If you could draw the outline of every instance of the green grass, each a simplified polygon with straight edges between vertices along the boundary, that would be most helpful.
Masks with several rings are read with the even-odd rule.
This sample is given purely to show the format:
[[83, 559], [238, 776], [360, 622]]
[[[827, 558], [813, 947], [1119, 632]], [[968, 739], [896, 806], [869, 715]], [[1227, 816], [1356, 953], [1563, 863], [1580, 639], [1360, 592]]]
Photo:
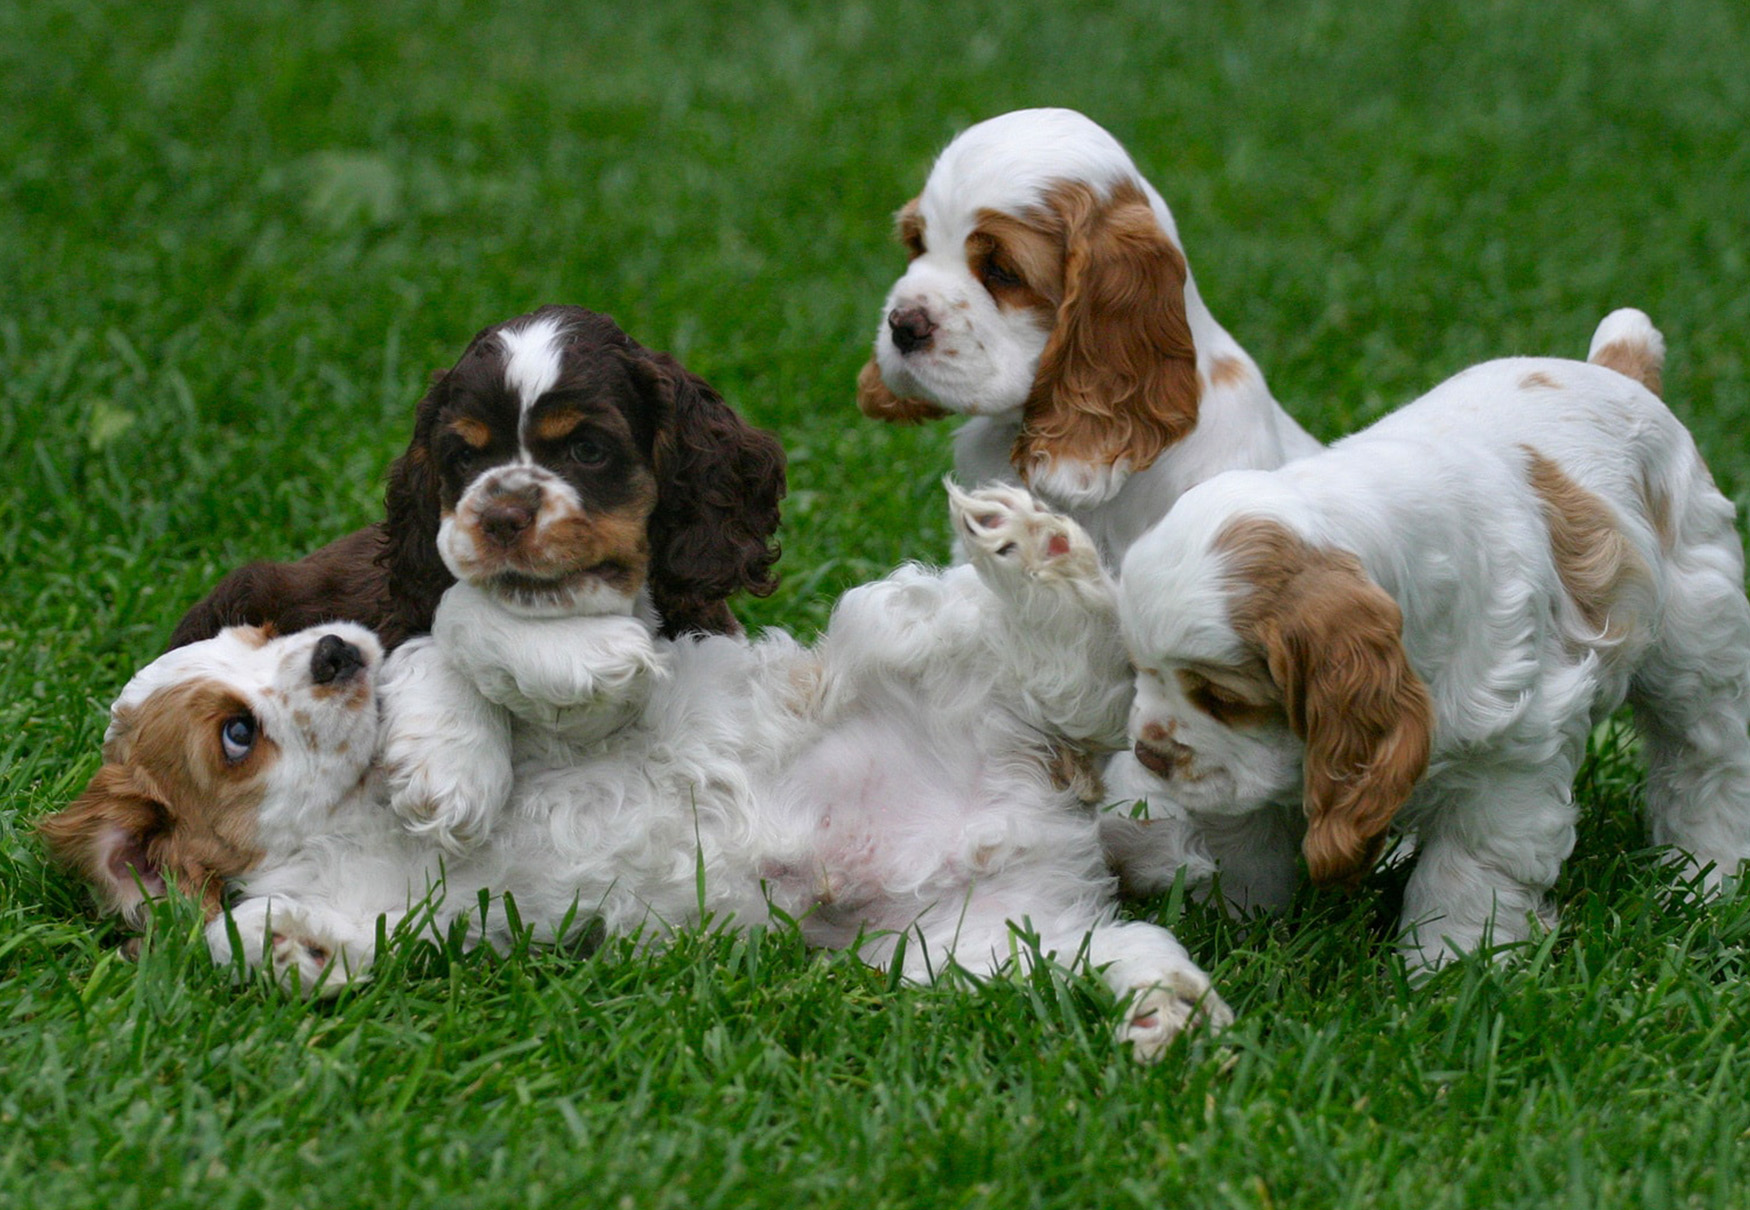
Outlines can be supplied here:
[[1745, 901], [1699, 908], [1674, 896], [1641, 847], [1632, 747], [1607, 743], [1581, 780], [1587, 826], [1558, 891], [1562, 929], [1515, 967], [1462, 966], [1412, 993], [1384, 944], [1395, 888], [1384, 876], [1356, 899], [1307, 894], [1282, 918], [1244, 928], [1166, 899], [1134, 910], [1174, 925], [1241, 1014], [1220, 1047], [1199, 1039], [1141, 1071], [1113, 1046], [1098, 984], [1049, 974], [981, 988], [903, 989], [845, 959], [805, 955], [790, 932], [689, 935], [661, 954], [395, 952], [373, 984], [330, 1005], [296, 1003], [213, 971], [186, 915], [163, 908], [142, 962], [125, 963], [77, 887], [43, 866], [29, 827], [92, 774], [105, 704], [210, 581], [246, 558], [295, 555], [372, 517], [423, 382], [485, 324], [552, 300], [609, 311], [642, 342], [675, 352], [791, 450], [783, 587], [746, 615], [810, 632], [842, 588], [947, 547], [937, 479], [950, 463], [945, 429], [885, 429], [855, 415], [851, 388], [899, 257], [887, 227], [943, 142], [972, 120], [1024, 104], [1075, 105], [1113, 128], [1172, 204], [1205, 297], [1315, 433], [1337, 436], [1471, 362], [1503, 353], [1582, 354], [1597, 318], [1619, 304], [1645, 307], [1670, 339], [1667, 394], [1740, 508], [1750, 501], [1749, 9], [1728, 0], [1449, 5], [952, 3], [547, 5], [33, 2], [0, 6], [0, 813], [0, 1206], [1734, 1206], [1750, 1204]]

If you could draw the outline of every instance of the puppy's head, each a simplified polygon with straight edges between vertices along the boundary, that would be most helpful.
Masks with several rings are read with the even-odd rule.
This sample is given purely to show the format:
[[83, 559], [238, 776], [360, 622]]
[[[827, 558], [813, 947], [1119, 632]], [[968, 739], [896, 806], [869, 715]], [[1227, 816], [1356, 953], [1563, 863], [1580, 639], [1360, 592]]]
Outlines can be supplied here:
[[1109, 499], [1128, 474], [1145, 468], [1195, 426], [1200, 387], [1187, 310], [1188, 271], [1166, 208], [1110, 133], [1068, 110], [1024, 110], [979, 123], [957, 138], [939, 157], [921, 193], [898, 214], [898, 232], [911, 263], [887, 296], [872, 358], [859, 379], [858, 404], [870, 417], [912, 422], [948, 413], [983, 416], [1021, 411], [1022, 429], [1010, 457], [1028, 484], [1072, 506]]
[[374, 634], [351, 623], [334, 623], [283, 637], [255, 627], [237, 627], [165, 654], [136, 674], [112, 706], [102, 766], [76, 801], [40, 822], [39, 830], [52, 856], [87, 879], [103, 907], [138, 925], [146, 899], [162, 894], [168, 882], [202, 902], [210, 918], [219, 912], [224, 881], [249, 872], [276, 846], [293, 843], [365, 779], [372, 765], [378, 724], [374, 679], [383, 654]]
[[[1206, 504], [1224, 488], [1220, 479], [1182, 498], [1171, 514], [1127, 553], [1120, 581], [1121, 620], [1138, 671], [1130, 731], [1138, 761], [1162, 780], [1174, 798], [1193, 811], [1236, 814], [1299, 797], [1309, 822], [1303, 849], [1315, 883], [1351, 883], [1374, 862], [1391, 821], [1427, 767], [1432, 742], [1433, 700], [1404, 653], [1400, 608], [1349, 552], [1311, 544], [1281, 520]], [[1246, 475], [1222, 476], [1232, 486]]]
[[537, 616], [627, 612], [646, 585], [667, 631], [736, 629], [724, 599], [736, 591], [770, 592], [776, 551], [771, 544], [784, 487], [783, 454], [775, 439], [741, 422], [708, 385], [667, 356], [638, 347], [605, 316], [572, 307], [547, 307], [479, 332], [456, 365], [438, 377], [418, 408], [412, 441], [389, 475], [386, 557], [392, 597], [428, 620], [446, 586], [462, 578], [513, 610]]

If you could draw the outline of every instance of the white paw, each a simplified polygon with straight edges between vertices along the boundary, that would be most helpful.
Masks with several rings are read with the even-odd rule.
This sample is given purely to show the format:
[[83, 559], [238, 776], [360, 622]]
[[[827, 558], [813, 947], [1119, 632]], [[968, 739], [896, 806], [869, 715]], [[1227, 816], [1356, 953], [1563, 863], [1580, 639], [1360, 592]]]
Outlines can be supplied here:
[[[349, 983], [368, 979], [369, 953], [350, 951], [336, 930], [323, 927], [320, 915], [286, 903], [251, 899], [230, 912], [246, 970], [251, 973], [266, 971], [283, 990], [306, 996], [333, 996]], [[226, 916], [221, 916], [207, 925], [208, 948], [217, 965], [229, 965], [235, 958]]]
[[404, 820], [409, 831], [433, 839], [450, 853], [459, 854], [479, 845], [489, 834], [493, 822], [508, 800], [513, 780], [508, 739], [496, 742], [461, 744], [388, 742], [382, 759], [391, 809]]
[[1217, 1031], [1232, 1025], [1234, 1013], [1215, 992], [1208, 977], [1194, 967], [1169, 966], [1157, 971], [1153, 981], [1136, 989], [1126, 1008], [1126, 1017], [1117, 1030], [1118, 1042], [1132, 1044], [1132, 1057], [1140, 1063], [1153, 1063], [1159, 1059], [1173, 1040], [1194, 1024]]
[[1026, 489], [992, 485], [967, 493], [951, 483], [946, 484], [954, 526], [970, 561], [988, 581], [1018, 576], [1042, 582], [1098, 579], [1102, 576], [1097, 550], [1083, 529], [1070, 519], [1045, 508]]

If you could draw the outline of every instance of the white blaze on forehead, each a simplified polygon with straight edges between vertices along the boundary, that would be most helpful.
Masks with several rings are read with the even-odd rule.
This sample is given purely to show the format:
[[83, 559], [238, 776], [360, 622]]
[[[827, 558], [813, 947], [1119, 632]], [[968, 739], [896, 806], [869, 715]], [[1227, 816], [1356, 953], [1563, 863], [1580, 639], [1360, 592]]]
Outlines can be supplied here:
[[522, 410], [525, 415], [539, 398], [557, 382], [562, 362], [564, 323], [557, 317], [549, 316], [537, 319], [521, 328], [500, 330], [498, 339], [506, 355], [505, 378], [507, 386], [518, 394]]

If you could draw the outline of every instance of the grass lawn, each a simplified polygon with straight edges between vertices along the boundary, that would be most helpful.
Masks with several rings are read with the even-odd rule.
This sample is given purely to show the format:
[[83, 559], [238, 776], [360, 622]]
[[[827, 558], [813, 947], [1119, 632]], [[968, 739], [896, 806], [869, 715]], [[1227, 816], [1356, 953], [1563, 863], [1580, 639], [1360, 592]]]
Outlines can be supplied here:
[[1177, 927], [1241, 1016], [1219, 1045], [1196, 1039], [1140, 1070], [1110, 1040], [1110, 1002], [1094, 981], [1048, 974], [979, 988], [904, 989], [848, 960], [806, 955], [790, 932], [692, 934], [657, 956], [395, 952], [364, 990], [318, 1007], [231, 984], [209, 966], [190, 917], [163, 909], [142, 962], [126, 963], [78, 887], [44, 866], [30, 827], [94, 772], [106, 704], [210, 581], [247, 558], [296, 555], [373, 517], [424, 381], [485, 324], [554, 300], [607, 310], [644, 344], [673, 351], [790, 449], [782, 589], [743, 610], [756, 623], [813, 631], [839, 591], [907, 559], [943, 557], [947, 429], [896, 430], [861, 420], [851, 399], [885, 289], [902, 264], [888, 224], [946, 140], [971, 121], [1024, 104], [1070, 104], [1113, 128], [1172, 205], [1206, 299], [1316, 434], [1338, 436], [1471, 362], [1507, 352], [1583, 355], [1594, 324], [1612, 306], [1643, 306], [1670, 340], [1667, 395], [1741, 510], [1750, 499], [1750, 9], [1737, 0], [1550, 0], [1540, 4], [1010, 3], [410, 4], [28, 0], [0, 14], [0, 1206], [1245, 1206], [1750, 1206], [1749, 903], [1680, 904], [1642, 850], [1632, 740], [1604, 738], [1581, 780], [1586, 826], [1558, 891], [1562, 928], [1514, 967], [1460, 966], [1412, 993], [1384, 942], [1396, 891], [1384, 876], [1355, 898], [1306, 893], [1285, 917], [1243, 928], [1168, 898], [1134, 910]]

